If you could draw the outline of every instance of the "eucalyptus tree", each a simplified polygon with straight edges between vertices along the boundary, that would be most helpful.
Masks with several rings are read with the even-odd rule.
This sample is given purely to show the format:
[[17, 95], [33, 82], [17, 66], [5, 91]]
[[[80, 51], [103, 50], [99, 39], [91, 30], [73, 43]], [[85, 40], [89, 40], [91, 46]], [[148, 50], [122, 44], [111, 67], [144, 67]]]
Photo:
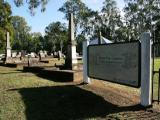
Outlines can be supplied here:
[[11, 22], [11, 15], [12, 13], [11, 8], [9, 4], [3, 0], [0, 0], [0, 49], [4, 49], [5, 46], [6, 34], [7, 31], [10, 32], [11, 38], [10, 36], [11, 40], [13, 36], [13, 28]]
[[85, 20], [86, 15], [89, 15], [91, 11], [82, 1], [83, 0], [67, 0], [59, 9], [59, 11], [63, 12], [65, 15], [65, 17], [68, 21], [69, 17], [69, 13], [73, 13], [74, 17], [75, 29], [75, 35], [77, 32], [78, 28], [80, 28], [84, 29], [84, 24], [83, 24], [86, 19]]
[[[126, 17], [128, 22], [128, 26], [127, 26], [130, 31], [130, 35], [131, 39], [135, 40], [139, 40], [139, 35], [140, 37], [141, 33], [148, 31], [151, 33], [152, 33], [152, 40], [157, 41], [155, 42], [159, 41], [159, 39], [160, 33], [158, 32], [160, 28], [159, 29], [160, 17], [160, 1], [158, 0], [126, 0], [125, 14]], [[155, 50], [156, 51], [154, 51], [156, 55], [160, 55], [160, 47], [158, 46], [157, 45]]]
[[29, 27], [26, 21], [23, 17], [17, 16], [13, 16], [11, 20], [14, 30], [14, 36], [13, 45], [13, 49], [20, 50], [26, 50], [28, 47], [28, 41], [30, 38], [30, 34], [29, 36], [31, 28], [32, 27]]
[[103, 6], [102, 8], [100, 18], [101, 16], [101, 21], [100, 21], [102, 28], [101, 26], [102, 31], [102, 34], [109, 39], [114, 39], [116, 42], [116, 34], [117, 32], [115, 31], [119, 29], [120, 26], [121, 28], [123, 24], [122, 24], [120, 12], [118, 11], [120, 11], [117, 6], [117, 4], [115, 0], [106, 0], [103, 2]]
[[[48, 48], [45, 49], [47, 49], [51, 52], [54, 52], [58, 50], [62, 50], [65, 46], [66, 48], [67, 41], [66, 43], [67, 39], [67, 36], [68, 32], [67, 32], [68, 30], [65, 24], [58, 21], [59, 22], [53, 22], [48, 25], [45, 29], [45, 35], [46, 41]], [[50, 48], [52, 49], [49, 49]]]
[[82, 51], [83, 47], [82, 49], [83, 45], [83, 41], [87, 40], [86, 39], [84, 35], [82, 34], [78, 34], [76, 38], [77, 42], [77, 50], [76, 48], [78, 54], [79, 53], [81, 55], [82, 55]]
[[30, 38], [28, 38], [27, 42], [28, 40], [28, 47], [27, 49], [30, 53], [30, 51], [34, 52], [38, 52], [37, 53], [41, 50], [43, 50], [44, 43], [42, 35], [40, 32], [34, 32], [30, 34], [29, 33]]
[[131, 37], [135, 39], [139, 39], [140, 34], [145, 31], [150, 31], [151, 33], [155, 30], [153, 29], [155, 24], [159, 19], [160, 14], [159, 16], [160, 8], [159, 10], [160, 1], [154, 0], [125, 0], [126, 2], [126, 7], [124, 8], [126, 20], [127, 22], [128, 20], [128, 24], [126, 24], [127, 26], [130, 30]]
[[48, 0], [14, 0], [15, 5], [18, 7], [19, 7], [25, 4], [26, 2], [28, 4], [28, 8], [30, 11], [31, 15], [34, 15], [35, 13], [35, 9], [39, 7], [40, 5], [41, 7], [41, 11], [44, 12], [46, 8], [46, 4], [50, 1]]

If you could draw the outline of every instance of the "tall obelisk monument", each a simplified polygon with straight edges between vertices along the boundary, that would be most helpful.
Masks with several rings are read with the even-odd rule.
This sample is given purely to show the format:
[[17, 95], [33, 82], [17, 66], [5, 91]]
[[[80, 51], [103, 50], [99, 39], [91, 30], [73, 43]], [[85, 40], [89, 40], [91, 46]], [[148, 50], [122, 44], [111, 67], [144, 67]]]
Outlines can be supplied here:
[[6, 37], [6, 64], [8, 62], [11, 57], [11, 50], [10, 41], [10, 37], [9, 32], [7, 32]]
[[65, 63], [66, 68], [72, 70], [76, 70], [77, 68], [77, 59], [76, 52], [76, 48], [75, 33], [74, 35], [75, 30], [74, 21], [73, 13], [69, 13], [69, 33], [68, 37], [69, 35], [68, 39], [68, 43], [67, 54], [66, 58]]

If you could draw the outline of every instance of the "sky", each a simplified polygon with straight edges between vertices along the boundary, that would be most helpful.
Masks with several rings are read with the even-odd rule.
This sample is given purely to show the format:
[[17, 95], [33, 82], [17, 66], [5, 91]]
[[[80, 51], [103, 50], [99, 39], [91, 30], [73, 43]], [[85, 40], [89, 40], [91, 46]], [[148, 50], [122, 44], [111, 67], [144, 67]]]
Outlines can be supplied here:
[[[46, 11], [42, 13], [40, 10], [40, 8], [36, 9], [36, 13], [33, 17], [30, 13], [28, 9], [28, 5], [26, 4], [25, 4], [22, 6], [17, 8], [14, 3], [13, 0], [5, 0], [11, 5], [12, 13], [13, 16], [17, 15], [20, 16], [24, 17], [29, 26], [32, 28], [31, 32], [41, 32], [43, 36], [44, 35], [44, 31], [46, 26], [47, 26], [52, 22], [60, 21], [64, 23], [68, 23], [67, 22], [64, 18], [64, 14], [63, 13], [58, 11], [58, 10], [63, 4], [66, 0], [49, 0], [49, 2], [46, 7]], [[82, 0], [88, 7], [94, 10], [100, 10], [102, 8], [103, 2], [105, 0]], [[124, 0], [116, 0], [118, 8], [122, 9], [124, 6]], [[25, 1], [27, 0], [23, 0]]]

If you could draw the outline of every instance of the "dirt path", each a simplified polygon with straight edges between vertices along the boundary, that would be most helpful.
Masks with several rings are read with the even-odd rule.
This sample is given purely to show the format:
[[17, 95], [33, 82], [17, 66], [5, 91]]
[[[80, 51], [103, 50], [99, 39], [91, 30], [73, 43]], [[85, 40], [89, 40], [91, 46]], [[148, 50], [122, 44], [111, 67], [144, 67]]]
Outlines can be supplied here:
[[[133, 88], [120, 85], [114, 84], [107, 82], [96, 80], [92, 80], [92, 83], [93, 84], [80, 86], [83, 89], [91, 91], [96, 94], [102, 96], [105, 100], [106, 101], [112, 105], [110, 105], [106, 106], [106, 109], [110, 109], [108, 111], [109, 114], [106, 114], [106, 117], [103, 119], [122, 119], [141, 120], [160, 120], [160, 105], [154, 103], [152, 108], [144, 108], [139, 104], [140, 102], [140, 97], [139, 99], [140, 94], [140, 90], [138, 89]], [[98, 118], [101, 119], [103, 118]]]

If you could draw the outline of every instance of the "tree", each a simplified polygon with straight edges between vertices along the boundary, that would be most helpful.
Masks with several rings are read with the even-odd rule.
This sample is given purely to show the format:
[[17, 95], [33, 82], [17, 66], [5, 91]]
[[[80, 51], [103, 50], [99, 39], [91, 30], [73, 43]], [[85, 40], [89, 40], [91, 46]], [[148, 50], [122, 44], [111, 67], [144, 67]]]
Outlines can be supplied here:
[[13, 29], [11, 22], [11, 13], [12, 13], [10, 5], [6, 2], [5, 2], [2, 0], [0, 0], [0, 49], [4, 49], [5, 45], [6, 38], [6, 34], [7, 30], [10, 34], [10, 37], [12, 41], [13, 31], [12, 33]]
[[137, 40], [142, 32], [149, 31], [152, 33], [153, 33], [153, 23], [157, 21], [160, 17], [159, 13], [160, 11], [159, 7], [160, 3], [160, 1], [154, 0], [147, 0], [149, 1], [143, 0], [126, 0], [126, 6], [124, 10], [125, 10], [125, 14], [126, 20], [127, 21], [129, 22], [125, 25], [129, 28], [130, 28], [129, 33], [129, 39], [133, 39]]
[[45, 38], [45, 42], [47, 42], [47, 46], [46, 49], [51, 52], [56, 52], [54, 51], [62, 50], [64, 46], [66, 49], [67, 42], [66, 42], [68, 39], [67, 35], [68, 33], [67, 31], [69, 30], [67, 29], [65, 24], [60, 22], [52, 22], [52, 23], [48, 25], [45, 29], [45, 35], [46, 33]]
[[[124, 10], [125, 10], [125, 14], [126, 20], [127, 21], [129, 22], [125, 25], [128, 27], [128, 35], [129, 40], [139, 40], [139, 38], [142, 33], [147, 31], [151, 33], [152, 35], [152, 40], [156, 42], [160, 41], [159, 40], [160, 33], [158, 32], [160, 28], [159, 29], [160, 17], [160, 11], [159, 7], [160, 5], [160, 1], [158, 0], [126, 0], [126, 6]], [[154, 52], [156, 56], [159, 56], [160, 54], [160, 47], [158, 46], [156, 46]]]
[[91, 10], [81, 1], [83, 0], [67, 0], [63, 5], [63, 6], [59, 8], [59, 11], [63, 12], [65, 15], [65, 17], [68, 21], [69, 17], [69, 13], [73, 13], [74, 17], [75, 29], [75, 35], [76, 35], [78, 27], [83, 28], [84, 26], [84, 19], [87, 13], [88, 14]]
[[77, 50], [76, 48], [77, 52], [78, 53], [82, 54], [82, 51], [83, 47], [82, 49], [83, 45], [83, 41], [85, 41], [86, 40], [84, 36], [85, 35], [79, 34], [76, 39], [77, 41]]
[[98, 13], [97, 12], [90, 9], [86, 9], [86, 11], [81, 13], [81, 21], [80, 22], [81, 34], [85, 36], [92, 36], [92, 35], [94, 32], [94, 27], [93, 27], [95, 24], [95, 19], [97, 15], [98, 17]]
[[43, 39], [42, 34], [38, 32], [35, 32], [30, 34], [30, 39], [28, 39], [28, 48], [27, 48], [30, 53], [30, 51], [38, 53], [39, 51], [43, 49], [44, 45], [43, 41], [44, 43]]
[[95, 38], [99, 37], [99, 33], [101, 32], [103, 36], [111, 40], [113, 40], [118, 41], [117, 36], [119, 36], [121, 31], [121, 30], [118, 29], [121, 27], [123, 27], [123, 23], [121, 19], [121, 16], [117, 7], [116, 1], [112, 0], [106, 0], [103, 2], [103, 6], [101, 12], [95, 11], [88, 9], [87, 12], [83, 13], [82, 16], [82, 20], [83, 18], [82, 24], [84, 24], [84, 28], [82, 32], [83, 34], [83, 32], [88, 35], [90, 35], [90, 38], [91, 40]]
[[28, 7], [29, 9], [31, 14], [34, 15], [35, 13], [35, 9], [40, 6], [41, 6], [41, 11], [44, 12], [46, 8], [45, 7], [49, 0], [19, 0], [14, 0], [14, 2], [16, 5], [18, 7], [24, 4], [25, 2], [26, 1], [27, 5], [28, 3]]
[[103, 2], [103, 6], [101, 11], [102, 13], [100, 17], [101, 17], [101, 21], [100, 22], [102, 23], [101, 27], [102, 31], [102, 35], [107, 38], [112, 40], [112, 39], [116, 40], [116, 32], [119, 28], [123, 26], [123, 24], [121, 20], [121, 16], [119, 11], [120, 11], [117, 6], [117, 4], [115, 0], [106, 0]]
[[27, 24], [27, 23], [23, 17], [17, 16], [13, 16], [11, 21], [14, 28], [14, 40], [12, 44], [13, 44], [13, 48], [11, 49], [22, 50], [27, 50], [28, 46], [28, 41], [30, 38], [30, 33], [29, 33], [31, 29]]

